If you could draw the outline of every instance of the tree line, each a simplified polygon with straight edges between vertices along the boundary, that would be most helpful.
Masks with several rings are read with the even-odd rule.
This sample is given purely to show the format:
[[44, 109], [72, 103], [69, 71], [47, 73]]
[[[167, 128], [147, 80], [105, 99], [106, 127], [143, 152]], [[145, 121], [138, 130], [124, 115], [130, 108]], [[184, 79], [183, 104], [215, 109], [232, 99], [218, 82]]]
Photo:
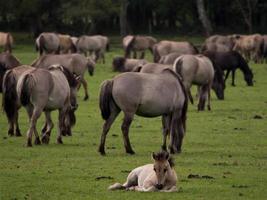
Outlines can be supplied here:
[[90, 34], [116, 34], [120, 33], [121, 35], [132, 34], [176, 33], [197, 34], [201, 33], [207, 35], [218, 33], [229, 33], [233, 32], [244, 33], [251, 33], [255, 32], [264, 33], [267, 29], [267, 2], [264, 0], [222, 0], [218, 1], [210, 0], [113, 0], [70, 0], [66, 1], [60, 0], [0, 0], [0, 29], [4, 31], [24, 31], [31, 32], [35, 38], [39, 33], [46, 31], [66, 32], [73, 35]]

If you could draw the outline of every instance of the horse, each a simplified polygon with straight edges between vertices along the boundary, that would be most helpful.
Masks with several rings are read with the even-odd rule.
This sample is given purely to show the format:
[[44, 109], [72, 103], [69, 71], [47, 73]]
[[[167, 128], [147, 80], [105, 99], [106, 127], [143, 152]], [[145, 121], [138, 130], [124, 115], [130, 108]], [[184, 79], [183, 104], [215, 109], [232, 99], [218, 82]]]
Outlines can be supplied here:
[[152, 157], [155, 163], [151, 164], [147, 164], [136, 168], [132, 170], [129, 174], [125, 183], [124, 184], [116, 183], [108, 187], [109, 190], [116, 190], [121, 189], [133, 191], [152, 192], [156, 191], [163, 192], [174, 192], [178, 191], [176, 186], [177, 182], [177, 175], [174, 168], [174, 163], [173, 159], [168, 152], [162, 151], [158, 153], [152, 153]]
[[58, 34], [59, 39], [60, 51], [61, 54], [71, 53], [75, 53], [76, 51], [76, 47], [72, 40], [70, 36], [65, 34]]
[[[32, 134], [35, 133], [35, 144], [37, 145], [41, 144], [38, 133], [36, 127], [36, 123], [42, 112], [45, 112], [46, 119], [46, 123], [42, 130], [42, 143], [48, 144], [49, 142], [50, 134], [53, 127], [53, 123], [51, 119], [51, 111], [55, 110], [59, 110], [58, 124], [59, 128], [57, 139], [57, 144], [62, 144], [62, 135], [71, 130], [71, 128], [75, 123], [75, 117], [74, 112], [77, 107], [76, 98], [76, 94], [78, 82], [75, 76], [65, 68], [59, 65], [52, 65], [49, 70], [43, 69], [36, 69], [30, 72], [25, 73], [18, 79], [17, 88], [17, 94], [22, 106], [26, 108], [30, 121], [30, 125], [27, 134], [27, 147], [32, 147]], [[71, 132], [66, 134], [71, 135]]]
[[112, 124], [120, 112], [123, 111], [124, 115], [123, 123], [121, 125], [126, 153], [131, 154], [135, 153], [131, 146], [129, 138], [129, 128], [133, 119], [135, 114], [145, 117], [155, 117], [162, 116], [163, 132], [163, 142], [162, 149], [166, 150], [166, 137], [170, 131], [170, 143], [169, 148], [171, 153], [177, 153], [181, 152], [182, 141], [185, 133], [186, 117], [188, 102], [185, 89], [179, 76], [169, 69], [165, 69], [159, 74], [151, 74], [143, 73], [127, 72], [117, 75], [111, 80], [107, 80], [102, 83], [100, 91], [100, 100], [99, 104], [102, 116], [105, 121], [103, 127], [100, 144], [98, 150], [103, 155], [105, 155], [105, 144], [106, 136]]
[[104, 55], [105, 51], [109, 49], [109, 40], [107, 37], [99, 35], [91, 36], [84, 35], [80, 37], [79, 37], [77, 42], [76, 43], [77, 52], [79, 53], [83, 53], [86, 56], [88, 56], [88, 51], [91, 56], [93, 52], [95, 54], [95, 58], [94, 59], [96, 63], [100, 57], [101, 58], [102, 58], [104, 64], [105, 62], [105, 60]]
[[179, 42], [163, 40], [155, 45], [154, 46], [153, 52], [154, 56], [154, 61], [155, 63], [159, 62], [160, 58], [165, 55], [175, 52], [182, 54], [198, 54], [198, 50], [192, 43], [188, 42]]
[[226, 51], [232, 50], [235, 44], [235, 42], [231, 35], [227, 36], [221, 35], [213, 35], [209, 37], [208, 37], [205, 41], [202, 47], [202, 52], [204, 52], [206, 50]]
[[208, 110], [211, 110], [210, 103], [210, 92], [212, 85], [212, 84], [214, 77], [214, 69], [212, 63], [208, 57], [201, 55], [183, 55], [176, 59], [176, 60], [173, 66], [173, 70], [181, 76], [183, 80], [183, 83], [189, 96], [191, 103], [193, 103], [193, 99], [191, 95], [190, 89], [192, 84], [195, 84], [199, 86], [199, 95], [198, 111], [200, 111], [205, 109], [205, 103], [208, 98], [208, 102], [207, 106]]
[[157, 74], [162, 73], [163, 70], [168, 69], [172, 70], [173, 69], [172, 65], [161, 64], [157, 63], [146, 63], [148, 64], [140, 65], [136, 66], [132, 71], [134, 72], [149, 73], [155, 73]]
[[19, 112], [17, 111], [20, 109], [21, 105], [19, 99], [18, 99], [16, 90], [17, 82], [20, 76], [25, 72], [29, 72], [34, 70], [35, 68], [26, 65], [23, 65], [16, 67], [7, 71], [4, 76], [3, 80], [2, 105], [3, 109], [5, 112], [8, 120], [9, 126], [8, 135], [13, 136], [21, 136], [21, 133], [19, 128], [18, 119]]
[[180, 56], [182, 55], [181, 53], [173, 52], [174, 53], [170, 53], [166, 55], [162, 56], [161, 57], [158, 63], [160, 64], [173, 65], [174, 61]]
[[153, 37], [149, 36], [143, 36], [137, 35], [131, 37], [131, 36], [127, 38], [123, 39], [123, 44], [125, 51], [125, 58], [129, 58], [132, 50], [134, 53], [133, 58], [137, 59], [137, 51], [141, 52], [140, 59], [144, 59], [145, 55], [145, 50], [149, 49], [151, 53], [153, 56], [153, 46], [157, 43], [157, 39]]
[[38, 51], [40, 56], [44, 54], [59, 54], [60, 52], [60, 40], [58, 34], [49, 32], [44, 32], [39, 35], [35, 42], [36, 51]]
[[235, 41], [235, 45], [233, 48], [234, 51], [237, 51], [245, 57], [246, 61], [248, 61], [252, 59], [255, 63], [259, 63], [261, 59], [264, 48], [264, 41], [263, 37], [259, 34], [255, 34], [251, 35], [235, 35], [231, 36], [233, 37]]
[[41, 57], [34, 61], [31, 65], [34, 67], [47, 69], [50, 65], [57, 64], [59, 64], [65, 67], [71, 72], [81, 77], [80, 80], [84, 88], [85, 96], [84, 95], [84, 100], [88, 100], [89, 99], [89, 95], [87, 89], [87, 83], [84, 77], [85, 71], [88, 70], [89, 75], [93, 76], [95, 64], [95, 62], [89, 58], [87, 58], [82, 55], [75, 53], [75, 54], [55, 55], [45, 55]]
[[4, 48], [4, 52], [12, 53], [12, 48], [14, 41], [13, 37], [9, 32], [5, 33], [6, 32], [0, 32], [0, 46]]
[[126, 72], [132, 71], [136, 66], [143, 65], [149, 62], [145, 61], [147, 60], [141, 59], [133, 59], [122, 57], [114, 57], [113, 60], [112, 65], [113, 71]]
[[267, 35], [262, 35], [264, 43], [263, 49], [262, 52], [262, 62], [263, 62], [267, 63]]
[[0, 53], [0, 92], [2, 92], [2, 85], [3, 77], [6, 71], [13, 68], [18, 66], [21, 65], [20, 61], [13, 55], [9, 53], [3, 52], [4, 53]]
[[226, 75], [224, 80], [225, 82], [228, 77], [230, 72], [232, 72], [232, 86], [235, 86], [235, 72], [238, 68], [243, 72], [244, 76], [244, 78], [248, 86], [253, 86], [253, 74], [246, 61], [238, 52], [234, 51], [224, 52], [219, 52], [208, 51], [204, 52], [204, 55], [210, 58], [214, 64], [226, 72], [227, 70]]

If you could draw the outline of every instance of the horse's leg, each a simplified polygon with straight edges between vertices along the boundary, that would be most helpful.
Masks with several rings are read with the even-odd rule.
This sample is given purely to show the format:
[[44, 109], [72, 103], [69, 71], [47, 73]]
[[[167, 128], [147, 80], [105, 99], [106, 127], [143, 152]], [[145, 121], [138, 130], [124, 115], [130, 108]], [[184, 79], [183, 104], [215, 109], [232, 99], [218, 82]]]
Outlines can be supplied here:
[[208, 110], [211, 110], [211, 104], [210, 106], [211, 98], [211, 93], [210, 95], [211, 90], [211, 86], [210, 84], [207, 88], [208, 92], [207, 90], [208, 96], [208, 102], [207, 106]]
[[140, 57], [140, 59], [144, 59], [145, 55], [145, 51], [142, 51]]
[[201, 86], [200, 92], [200, 96], [198, 106], [198, 111], [201, 111], [205, 109], [205, 104], [206, 94], [205, 90], [206, 91], [205, 87], [207, 86]]
[[65, 117], [64, 117], [67, 113], [67, 112], [66, 108], [61, 108], [63, 109], [59, 109], [58, 122], [58, 130], [57, 143], [59, 144], [63, 144], [62, 139], [63, 132], [65, 131], [65, 126], [64, 121]]
[[8, 118], [9, 127], [8, 134], [10, 136], [14, 136], [14, 119], [10, 119]]
[[232, 70], [232, 86], [235, 86], [235, 70]]
[[167, 150], [166, 145], [167, 136], [168, 136], [170, 129], [170, 116], [168, 115], [164, 115], [163, 114], [162, 119], [163, 133], [162, 131], [163, 135], [163, 139], [162, 150], [166, 150], [165, 151]]
[[182, 144], [185, 133], [185, 129], [182, 118], [182, 110], [180, 110], [177, 112], [178, 116], [177, 131], [178, 133], [177, 148], [179, 154], [181, 151]]
[[19, 128], [18, 117], [18, 108], [15, 112], [15, 120], [16, 134], [17, 137], [22, 136], [22, 135]]
[[27, 146], [30, 147], [32, 146], [32, 135], [33, 131], [35, 135], [35, 143], [36, 145], [41, 144], [36, 128], [36, 124], [38, 119], [40, 116], [42, 112], [42, 109], [35, 108], [29, 107], [27, 108], [28, 114], [30, 117], [30, 127], [27, 133]]
[[177, 143], [178, 137], [178, 133], [177, 124], [179, 117], [179, 112], [175, 111], [174, 111], [172, 115], [171, 121], [170, 134], [170, 143], [169, 147], [170, 153], [177, 153], [179, 152], [177, 148], [178, 144]]
[[42, 136], [42, 143], [48, 144], [50, 139], [51, 131], [54, 125], [51, 118], [51, 112], [49, 111], [45, 111], [46, 123], [45, 122], [46, 126], [46, 127], [45, 131]]
[[137, 57], [137, 53], [134, 49], [133, 54], [133, 58], [136, 59]]
[[231, 70], [227, 70], [224, 81], [225, 83], [229, 75], [230, 71]]
[[111, 113], [109, 117], [105, 122], [103, 125], [103, 130], [102, 132], [100, 144], [98, 150], [102, 155], [105, 155], [105, 146], [106, 136], [112, 124], [120, 112], [121, 111], [117, 109], [119, 108], [115, 108], [115, 106], [111, 108]]
[[83, 76], [81, 79], [82, 80], [80, 80], [83, 86], [85, 95], [84, 97], [84, 101], [88, 100], [89, 98], [88, 90], [87, 85], [87, 83], [85, 79], [84, 78]]
[[123, 135], [124, 144], [126, 152], [126, 153], [133, 154], [135, 153], [132, 149], [129, 138], [129, 128], [132, 122], [134, 115], [133, 113], [124, 113], [124, 117], [123, 122], [121, 128]]

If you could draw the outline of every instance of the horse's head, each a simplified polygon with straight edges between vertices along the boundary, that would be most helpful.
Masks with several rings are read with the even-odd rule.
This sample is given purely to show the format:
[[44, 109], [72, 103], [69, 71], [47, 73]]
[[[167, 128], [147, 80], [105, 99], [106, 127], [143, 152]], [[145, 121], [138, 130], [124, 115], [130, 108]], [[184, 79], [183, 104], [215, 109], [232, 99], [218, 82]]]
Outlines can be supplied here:
[[95, 61], [94, 61], [89, 57], [87, 57], [87, 62], [88, 74], [89, 72], [90, 76], [93, 76], [94, 72], [95, 65]]
[[251, 70], [249, 70], [244, 76], [246, 82], [248, 86], [253, 86], [253, 74]]
[[114, 71], [124, 72], [123, 71], [125, 70], [124, 66], [125, 64], [126, 58], [122, 57], [116, 57], [113, 59], [112, 66]]
[[219, 67], [216, 69], [215, 70], [214, 79], [213, 81], [212, 88], [215, 92], [218, 99], [223, 100], [224, 98], [224, 94], [225, 84], [223, 76], [223, 72]]
[[174, 166], [173, 162], [170, 156], [169, 157], [169, 153], [165, 151], [162, 151], [158, 153], [154, 153], [153, 152], [152, 157], [154, 161], [154, 169], [157, 179], [157, 183], [155, 187], [160, 190], [161, 189], [163, 188], [166, 182], [166, 180], [170, 175], [170, 171], [171, 171], [173, 166]]

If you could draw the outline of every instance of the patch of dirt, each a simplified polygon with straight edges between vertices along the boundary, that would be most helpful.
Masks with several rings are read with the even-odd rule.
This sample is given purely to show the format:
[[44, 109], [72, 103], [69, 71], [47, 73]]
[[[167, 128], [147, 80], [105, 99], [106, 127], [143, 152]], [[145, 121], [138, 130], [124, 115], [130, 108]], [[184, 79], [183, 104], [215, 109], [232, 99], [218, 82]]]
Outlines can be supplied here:
[[234, 130], [245, 130], [245, 128], [237, 127], [235, 127]]
[[203, 176], [196, 174], [189, 174], [188, 177], [188, 179], [214, 179], [214, 177], [207, 175], [201, 175]]
[[112, 137], [118, 137], [118, 135], [116, 134], [112, 134]]
[[98, 176], [100, 177], [96, 177], [95, 180], [99, 180], [104, 179], [113, 180], [114, 178], [110, 176]]
[[112, 146], [111, 147], [107, 147], [107, 149], [116, 149], [116, 147]]
[[247, 185], [232, 185], [232, 188], [249, 188], [249, 186]]
[[131, 172], [131, 170], [121, 170], [122, 173], [127, 173], [127, 174]]
[[4, 140], [8, 138], [6, 137], [5, 135], [3, 138]]

